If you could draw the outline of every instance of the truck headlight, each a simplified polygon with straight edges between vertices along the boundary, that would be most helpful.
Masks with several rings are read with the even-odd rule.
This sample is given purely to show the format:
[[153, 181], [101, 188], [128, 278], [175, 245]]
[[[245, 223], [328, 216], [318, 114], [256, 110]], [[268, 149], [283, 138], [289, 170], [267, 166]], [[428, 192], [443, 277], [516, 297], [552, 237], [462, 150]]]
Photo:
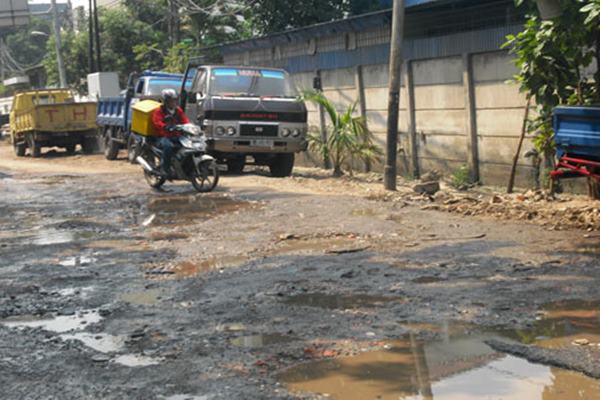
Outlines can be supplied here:
[[227, 134], [230, 136], [232, 136], [236, 134], [237, 132], [235, 127], [231, 126], [230, 125], [227, 129]]
[[286, 128], [282, 129], [281, 133], [282, 137], [288, 137], [291, 133], [290, 129]]
[[217, 126], [215, 129], [215, 133], [219, 136], [223, 136], [225, 133], [225, 128], [222, 126]]
[[295, 137], [295, 138], [300, 136], [301, 134], [301, 130], [297, 128], [296, 128], [292, 130], [292, 136]]

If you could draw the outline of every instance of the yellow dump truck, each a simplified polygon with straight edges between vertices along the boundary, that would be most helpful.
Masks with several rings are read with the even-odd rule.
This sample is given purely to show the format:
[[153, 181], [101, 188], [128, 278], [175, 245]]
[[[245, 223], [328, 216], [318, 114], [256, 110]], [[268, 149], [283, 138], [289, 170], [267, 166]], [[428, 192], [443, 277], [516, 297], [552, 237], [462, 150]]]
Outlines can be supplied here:
[[77, 145], [81, 145], [83, 152], [87, 154], [92, 153], [97, 146], [96, 103], [92, 102], [75, 102], [73, 92], [67, 89], [44, 89], [18, 92], [14, 97], [10, 117], [10, 133], [16, 156], [24, 157], [27, 147], [32, 157], [40, 157], [42, 147], [61, 147], [70, 153], [74, 153]]

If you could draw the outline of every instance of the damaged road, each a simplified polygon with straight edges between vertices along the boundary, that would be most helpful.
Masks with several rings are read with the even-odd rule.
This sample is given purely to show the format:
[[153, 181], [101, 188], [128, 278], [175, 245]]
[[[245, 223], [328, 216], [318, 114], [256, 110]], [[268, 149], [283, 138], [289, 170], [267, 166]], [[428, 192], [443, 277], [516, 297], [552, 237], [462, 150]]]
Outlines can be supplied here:
[[14, 159], [5, 146], [0, 151], [0, 382], [4, 399], [314, 399], [325, 398], [348, 399], [599, 399], [598, 363], [600, 354], [600, 310], [597, 303], [599, 238], [579, 230], [556, 232], [523, 222], [485, 220], [425, 209], [421, 205], [382, 199], [375, 195], [357, 195], [354, 184], [314, 178], [304, 169], [290, 179], [272, 179], [258, 170], [239, 176], [225, 176], [217, 193], [197, 195], [186, 185], [168, 185], [165, 192], [150, 191], [137, 168], [124, 163], [109, 163], [98, 157], [56, 157], [51, 160]]

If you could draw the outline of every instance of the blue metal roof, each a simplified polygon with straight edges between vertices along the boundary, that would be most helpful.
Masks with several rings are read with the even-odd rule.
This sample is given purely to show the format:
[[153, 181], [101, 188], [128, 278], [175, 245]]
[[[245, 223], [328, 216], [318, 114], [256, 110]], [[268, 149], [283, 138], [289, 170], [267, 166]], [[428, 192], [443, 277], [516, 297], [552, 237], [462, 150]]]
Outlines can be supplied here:
[[[216, 46], [224, 54], [256, 49], [272, 47], [278, 45], [284, 45], [296, 40], [308, 40], [315, 37], [332, 35], [350, 32], [358, 32], [385, 25], [391, 25], [392, 13], [390, 9], [374, 12], [329, 22], [325, 22], [255, 38], [226, 43]], [[411, 14], [415, 12], [426, 12], [448, 6], [466, 6], [475, 4], [481, 6], [499, 2], [503, 0], [405, 0], [405, 6]]]

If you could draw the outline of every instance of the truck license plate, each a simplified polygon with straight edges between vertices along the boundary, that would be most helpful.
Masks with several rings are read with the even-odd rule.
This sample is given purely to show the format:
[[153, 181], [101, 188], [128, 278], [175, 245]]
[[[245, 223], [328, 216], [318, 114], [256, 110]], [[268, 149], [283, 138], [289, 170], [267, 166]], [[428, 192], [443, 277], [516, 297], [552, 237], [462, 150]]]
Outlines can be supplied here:
[[271, 140], [262, 140], [258, 139], [260, 140], [254, 140], [252, 141], [252, 145], [258, 147], [272, 147], [273, 145], [273, 141]]

